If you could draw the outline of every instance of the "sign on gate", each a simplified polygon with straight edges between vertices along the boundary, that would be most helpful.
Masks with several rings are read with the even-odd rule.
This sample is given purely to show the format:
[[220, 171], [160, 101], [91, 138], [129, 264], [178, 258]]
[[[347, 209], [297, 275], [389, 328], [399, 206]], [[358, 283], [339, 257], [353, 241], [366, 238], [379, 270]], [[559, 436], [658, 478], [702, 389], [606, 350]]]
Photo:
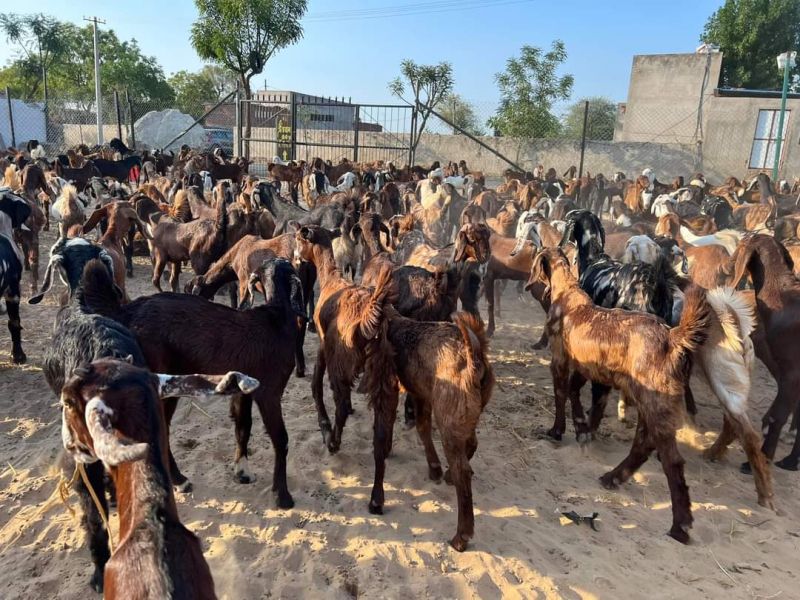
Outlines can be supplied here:
[[288, 118], [281, 117], [276, 120], [276, 135], [278, 156], [285, 162], [287, 162], [294, 159], [292, 152], [292, 128]]

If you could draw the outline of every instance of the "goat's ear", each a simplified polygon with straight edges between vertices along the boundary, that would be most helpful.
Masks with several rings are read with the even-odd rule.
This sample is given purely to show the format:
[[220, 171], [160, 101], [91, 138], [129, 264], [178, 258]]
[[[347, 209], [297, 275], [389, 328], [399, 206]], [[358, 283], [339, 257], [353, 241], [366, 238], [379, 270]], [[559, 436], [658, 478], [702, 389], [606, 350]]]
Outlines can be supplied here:
[[109, 204], [98, 208], [91, 214], [89, 218], [86, 222], [83, 227], [83, 234], [88, 233], [97, 227], [97, 226], [101, 220], [108, 217]]
[[747, 245], [740, 245], [736, 250], [732, 258], [734, 265], [734, 271], [733, 278], [730, 282], [730, 286], [737, 289], [741, 281], [747, 274], [749, 263], [754, 253], [753, 249]]
[[458, 263], [463, 262], [466, 258], [466, 249], [468, 245], [467, 236], [465, 229], [467, 226], [465, 225], [458, 233], [456, 237], [453, 262]]
[[201, 374], [187, 375], [156, 374], [158, 391], [160, 398], [171, 397], [199, 397], [211, 395], [228, 395], [249, 394], [256, 390], [260, 384], [258, 380], [236, 371], [232, 371], [222, 375], [205, 375]]

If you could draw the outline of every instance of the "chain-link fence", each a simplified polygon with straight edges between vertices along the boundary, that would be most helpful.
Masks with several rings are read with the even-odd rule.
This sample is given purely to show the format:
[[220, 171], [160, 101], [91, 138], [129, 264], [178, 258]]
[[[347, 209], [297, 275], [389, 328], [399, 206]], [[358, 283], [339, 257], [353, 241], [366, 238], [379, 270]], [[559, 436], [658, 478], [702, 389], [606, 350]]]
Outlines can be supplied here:
[[[124, 92], [104, 97], [102, 107], [103, 141], [118, 137], [130, 147], [176, 149], [183, 143], [200, 150], [221, 147], [231, 154], [246, 153], [262, 167], [275, 158], [305, 160], [318, 156], [337, 162], [342, 156], [359, 161], [390, 160], [400, 165], [408, 161], [407, 149], [415, 140], [414, 159], [418, 164], [465, 160], [472, 168], [497, 176], [512, 165], [527, 171], [540, 164], [563, 172], [573, 165], [588, 173], [637, 173], [645, 167], [655, 168], [662, 179], [701, 172], [715, 180], [772, 168], [776, 147], [779, 99], [732, 98], [713, 93], [684, 100], [647, 98], [625, 105], [597, 98], [544, 110], [524, 105], [505, 106], [497, 102], [472, 102], [459, 98], [443, 101], [427, 121], [422, 137], [412, 136], [422, 118], [409, 107], [359, 104], [322, 98], [312, 101], [289, 91], [282, 103], [265, 96], [253, 100], [252, 132], [247, 138], [233, 93], [219, 103], [176, 106], [130, 98]], [[51, 98], [48, 103], [27, 103], [0, 95], [0, 143], [22, 147], [32, 138], [44, 144], [50, 156], [81, 144], [93, 147], [98, 141], [94, 100]], [[800, 147], [785, 141], [781, 158], [787, 172], [800, 167]], [[795, 126], [790, 107], [782, 139], [797, 139], [800, 128]]]
[[80, 145], [91, 147], [118, 138], [130, 148], [175, 150], [185, 143], [200, 150], [221, 147], [230, 153], [234, 153], [234, 130], [236, 123], [236, 107], [232, 94], [220, 103], [182, 105], [132, 98], [125, 91], [103, 96], [101, 106], [102, 136], [98, 136], [97, 108], [94, 98], [81, 99], [54, 97], [45, 102], [26, 102], [0, 93], [0, 146], [24, 148], [31, 139], [44, 145], [48, 155], [55, 155]]

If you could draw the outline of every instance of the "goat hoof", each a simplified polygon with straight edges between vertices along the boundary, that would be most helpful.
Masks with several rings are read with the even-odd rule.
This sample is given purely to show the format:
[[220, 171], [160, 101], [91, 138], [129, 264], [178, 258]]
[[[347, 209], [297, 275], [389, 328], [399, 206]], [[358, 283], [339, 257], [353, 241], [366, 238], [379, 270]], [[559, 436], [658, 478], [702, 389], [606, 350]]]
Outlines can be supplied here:
[[293, 508], [295, 505], [293, 498], [289, 492], [285, 491], [281, 492], [279, 491], [276, 495], [276, 506], [281, 509], [287, 510]]
[[91, 578], [89, 582], [89, 586], [97, 593], [103, 594], [104, 582], [103, 572], [100, 568], [96, 568], [94, 573]]
[[591, 442], [592, 438], [591, 433], [587, 432], [582, 432], [577, 434], [576, 439], [580, 446], [587, 446]]
[[21, 352], [12, 352], [12, 362], [15, 364], [25, 364], [27, 360], [27, 356], [24, 352], [20, 351]]
[[178, 493], [189, 493], [192, 491], [193, 487], [192, 483], [186, 478], [184, 481], [173, 486], [174, 491]]
[[556, 441], [561, 441], [562, 439], [562, 432], [555, 428], [552, 428], [546, 432], [546, 435]]
[[238, 470], [234, 475], [234, 480], [241, 484], [249, 484], [255, 482], [255, 475], [250, 474], [243, 470]]
[[546, 349], [547, 347], [547, 342], [545, 341], [540, 340], [532, 345], [533, 350], [539, 350]]
[[383, 515], [383, 506], [376, 503], [372, 500], [369, 501], [368, 509], [370, 514], [379, 515]]
[[611, 490], [615, 490], [619, 488], [619, 480], [611, 473], [607, 473], [600, 477], [600, 482], [602, 486], [606, 489]]
[[445, 472], [443, 478], [446, 484], [453, 486], [454, 484], [450, 468], [448, 468]]
[[313, 321], [314, 320], [309, 320], [308, 324], [307, 325], [307, 331], [311, 333], [317, 333], [316, 327]]
[[787, 457], [775, 463], [776, 466], [782, 469], [790, 471], [798, 471], [798, 459], [788, 456]]
[[429, 479], [433, 481], [438, 482], [442, 480], [443, 474], [441, 466], [437, 465], [438, 466], [429, 466]]
[[404, 427], [408, 430], [415, 428], [416, 424], [415, 419], [405, 419], [404, 422]]
[[689, 534], [685, 527], [674, 525], [669, 532], [669, 536], [681, 543], [685, 545], [689, 544], [690, 540]]
[[468, 540], [464, 539], [460, 534], [456, 534], [450, 542], [451, 547], [459, 552], [464, 552], [466, 549], [468, 544]]
[[746, 474], [748, 475], [752, 474], [752, 470], [751, 466], [749, 462], [743, 462], [740, 467], [740, 471], [742, 474]]
[[305, 369], [303, 368], [297, 367], [299, 368], [296, 368], [295, 374], [297, 378], [304, 378], [305, 376]]

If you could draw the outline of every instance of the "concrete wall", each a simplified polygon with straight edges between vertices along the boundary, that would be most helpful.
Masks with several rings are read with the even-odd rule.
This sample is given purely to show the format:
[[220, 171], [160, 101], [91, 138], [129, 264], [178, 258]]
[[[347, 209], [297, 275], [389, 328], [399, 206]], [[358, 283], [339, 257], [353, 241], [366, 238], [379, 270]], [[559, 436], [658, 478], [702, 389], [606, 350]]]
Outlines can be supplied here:
[[[28, 104], [20, 100], [12, 98], [11, 104], [14, 126], [14, 138], [17, 147], [23, 147], [30, 139], [36, 139], [44, 143], [46, 139], [46, 133], [44, 112], [42, 107], [37, 103]], [[12, 142], [12, 137], [6, 97], [3, 94], [0, 98], [0, 134], [9, 146]]]
[[[618, 141], [632, 141], [666, 143], [689, 143], [693, 141], [696, 127], [696, 117], [700, 95], [711, 95], [719, 80], [722, 58], [722, 53], [706, 54], [675, 54], [634, 56], [627, 99], [624, 110], [624, 126], [614, 139]], [[708, 76], [704, 82], [704, 75], [708, 66]]]

